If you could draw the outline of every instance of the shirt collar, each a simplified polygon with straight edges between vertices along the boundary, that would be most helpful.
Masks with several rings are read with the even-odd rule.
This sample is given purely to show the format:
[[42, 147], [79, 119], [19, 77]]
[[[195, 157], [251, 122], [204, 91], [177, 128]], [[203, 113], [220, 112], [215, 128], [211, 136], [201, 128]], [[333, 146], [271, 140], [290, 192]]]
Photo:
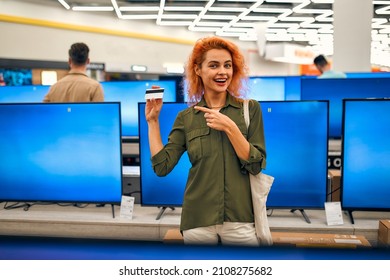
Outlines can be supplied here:
[[[224, 108], [228, 106], [232, 106], [237, 108], [241, 108], [240, 103], [240, 102], [235, 98], [228, 92], [226, 99], [225, 105], [221, 108]], [[204, 96], [202, 96], [202, 99], [195, 105], [202, 107], [207, 107], [207, 104], [204, 98]], [[195, 113], [198, 113], [199, 111], [200, 110], [195, 110]]]
[[87, 76], [86, 73], [85, 73], [81, 71], [73, 70], [71, 70], [67, 73], [69, 74], [82, 75]]

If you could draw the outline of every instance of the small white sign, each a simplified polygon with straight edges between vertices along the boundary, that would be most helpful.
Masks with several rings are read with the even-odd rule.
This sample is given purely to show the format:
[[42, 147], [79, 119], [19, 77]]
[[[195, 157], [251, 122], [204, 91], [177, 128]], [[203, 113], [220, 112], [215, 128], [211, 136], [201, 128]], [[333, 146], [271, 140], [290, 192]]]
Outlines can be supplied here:
[[342, 225], [343, 223], [343, 219], [341, 207], [341, 203], [339, 202], [325, 202], [325, 208], [327, 223], [328, 226], [337, 225]]
[[121, 218], [132, 219], [134, 207], [134, 202], [135, 198], [130, 196], [122, 196], [121, 202], [120, 215]]

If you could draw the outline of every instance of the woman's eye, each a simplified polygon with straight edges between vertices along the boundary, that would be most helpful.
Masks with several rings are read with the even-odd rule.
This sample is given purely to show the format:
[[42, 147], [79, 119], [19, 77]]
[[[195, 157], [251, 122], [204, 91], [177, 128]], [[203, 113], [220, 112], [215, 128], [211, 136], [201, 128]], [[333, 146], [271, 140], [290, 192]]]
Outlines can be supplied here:
[[225, 68], [229, 69], [233, 66], [231, 64], [225, 64]]

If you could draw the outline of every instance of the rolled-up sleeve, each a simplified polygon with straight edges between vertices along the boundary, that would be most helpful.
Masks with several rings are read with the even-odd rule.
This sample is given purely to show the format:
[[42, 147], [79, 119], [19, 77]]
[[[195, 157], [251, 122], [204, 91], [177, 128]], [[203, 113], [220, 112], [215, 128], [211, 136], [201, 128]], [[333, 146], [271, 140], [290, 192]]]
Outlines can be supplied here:
[[266, 153], [264, 131], [262, 113], [260, 105], [257, 101], [252, 100], [249, 102], [249, 106], [250, 124], [248, 130], [248, 134], [247, 139], [250, 144], [250, 152], [248, 160], [244, 160], [240, 159], [240, 162], [243, 169], [254, 175], [259, 173], [266, 168]]
[[182, 115], [179, 113], [175, 120], [173, 127], [168, 137], [168, 141], [164, 148], [151, 158], [153, 170], [159, 176], [165, 176], [170, 173], [175, 166], [186, 149], [185, 144], [185, 135], [183, 123]]

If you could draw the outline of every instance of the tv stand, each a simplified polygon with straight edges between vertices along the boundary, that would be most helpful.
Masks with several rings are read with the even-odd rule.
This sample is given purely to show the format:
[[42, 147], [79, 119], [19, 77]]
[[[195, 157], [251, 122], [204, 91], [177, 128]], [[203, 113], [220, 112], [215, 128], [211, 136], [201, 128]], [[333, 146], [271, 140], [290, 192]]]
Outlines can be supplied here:
[[115, 205], [111, 204], [112, 214], [113, 219], [115, 219], [115, 211], [114, 206]]
[[297, 210], [299, 210], [304, 218], [306, 222], [310, 224], [311, 222], [309, 218], [305, 212], [304, 209], [291, 209], [290, 212], [293, 213]]
[[[157, 207], [162, 209], [160, 211], [156, 218], [156, 220], [159, 220], [165, 211], [168, 207], [159, 207]], [[169, 207], [171, 210], [175, 210], [175, 208], [173, 207]]]
[[354, 224], [354, 219], [352, 214], [352, 210], [348, 210], [347, 213], [348, 211], [348, 215], [350, 218], [351, 223]]

